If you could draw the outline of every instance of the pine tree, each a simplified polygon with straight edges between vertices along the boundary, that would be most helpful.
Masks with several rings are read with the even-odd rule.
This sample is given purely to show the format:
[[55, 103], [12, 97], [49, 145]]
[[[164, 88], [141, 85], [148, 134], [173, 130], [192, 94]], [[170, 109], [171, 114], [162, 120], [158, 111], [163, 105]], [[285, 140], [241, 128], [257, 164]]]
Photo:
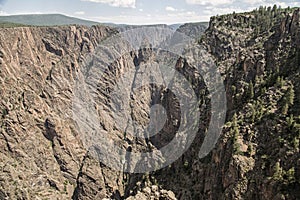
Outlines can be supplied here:
[[286, 115], [288, 112], [290, 106], [294, 104], [294, 100], [295, 94], [293, 87], [291, 87], [293, 86], [289, 87], [284, 97], [283, 102], [282, 114]]
[[287, 123], [289, 128], [292, 128], [294, 126], [294, 122], [295, 122], [293, 114], [291, 116], [286, 118]]
[[289, 87], [286, 94], [286, 100], [289, 105], [293, 105], [294, 104], [294, 100], [295, 94], [293, 87]]
[[280, 87], [281, 89], [283, 87], [284, 83], [284, 79], [282, 77], [278, 76], [276, 81], [276, 85]]
[[237, 127], [238, 125], [237, 121], [237, 117], [236, 113], [234, 113], [232, 121], [232, 125], [233, 127]]
[[285, 103], [282, 108], [282, 114], [285, 115], [287, 114], [289, 109], [289, 105], [286, 103]]
[[273, 7], [272, 11], [276, 13], [277, 11], [277, 7], [276, 3]]
[[254, 123], [255, 122], [256, 114], [256, 110], [254, 105], [251, 105], [251, 114], [252, 112], [251, 118], [251, 122]]
[[275, 167], [274, 165], [274, 170], [273, 179], [278, 181], [281, 180], [282, 180], [282, 173], [283, 171], [280, 165], [280, 162], [276, 162]]
[[240, 144], [238, 143], [239, 131], [239, 126], [237, 121], [237, 117], [236, 112], [233, 117], [232, 123], [232, 127], [231, 131], [233, 132], [233, 153], [235, 154], [239, 154], [240, 152]]

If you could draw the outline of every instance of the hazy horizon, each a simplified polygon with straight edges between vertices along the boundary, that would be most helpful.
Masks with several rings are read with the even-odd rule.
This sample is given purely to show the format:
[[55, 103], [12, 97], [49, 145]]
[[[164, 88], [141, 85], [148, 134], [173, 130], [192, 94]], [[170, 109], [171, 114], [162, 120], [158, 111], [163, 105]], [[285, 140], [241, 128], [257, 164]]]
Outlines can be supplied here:
[[27, 14], [61, 14], [72, 17], [103, 23], [110, 23], [136, 25], [161, 24], [178, 24], [192, 22], [208, 22], [211, 16], [235, 12], [241, 12], [250, 11], [260, 6], [272, 6], [275, 4], [282, 7], [300, 7], [300, 3], [295, 0], [286, 0], [281, 2], [274, 0], [190, 0], [155, 0], [151, 1], [145, 0], [52, 0], [54, 1], [36, 0], [21, 1], [15, 0], [0, 0], [0, 16]]

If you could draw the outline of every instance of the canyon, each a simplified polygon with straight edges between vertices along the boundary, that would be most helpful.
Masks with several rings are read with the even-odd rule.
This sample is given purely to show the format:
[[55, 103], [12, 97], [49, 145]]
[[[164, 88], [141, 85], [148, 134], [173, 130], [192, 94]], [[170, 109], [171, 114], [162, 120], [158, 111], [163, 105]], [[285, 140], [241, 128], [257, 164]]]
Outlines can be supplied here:
[[[182, 25], [174, 32], [165, 25], [119, 28], [101, 25], [88, 27], [77, 25], [33, 27], [22, 26], [0, 29], [0, 116], [0, 199], [188, 199], [300, 199], [300, 156], [299, 152], [300, 122], [300, 9], [260, 8], [252, 12], [231, 14], [212, 17], [209, 24], [195, 23]], [[109, 146], [101, 145], [103, 134], [121, 150], [132, 153], [157, 151], [170, 143], [180, 129], [186, 123], [197, 128], [192, 141], [186, 146], [177, 146], [185, 151], [164, 167], [159, 167], [165, 157], [157, 153], [153, 159], [158, 163], [147, 162], [151, 166], [157, 166], [157, 170], [140, 173], [131, 173], [139, 170], [143, 159], [137, 160], [125, 170], [118, 170], [106, 165], [99, 154]], [[180, 99], [163, 85], [151, 84], [143, 85], [133, 92], [131, 86], [143, 83], [143, 73], [159, 82], [167, 76], [159, 65], [171, 65], [179, 73], [169, 80], [171, 86], [179, 88], [184, 85], [179, 77], [184, 78], [193, 90], [197, 99], [196, 106], [188, 109], [188, 114], [180, 109]], [[199, 157], [199, 152], [209, 136], [209, 127], [213, 125], [215, 100], [222, 97], [211, 92], [210, 87], [219, 86], [219, 77], [226, 96], [219, 117], [224, 119], [220, 136], [211, 150]], [[120, 34], [129, 34], [136, 29], [141, 33], [153, 36], [132, 50], [125, 41], [119, 39]], [[135, 137], [136, 127], [145, 128], [151, 122], [150, 116], [166, 123], [153, 122], [155, 127], [160, 125], [158, 134], [146, 137]], [[118, 86], [117, 80], [131, 70], [134, 74], [129, 88], [125, 80]], [[193, 100], [185, 87], [177, 92], [193, 106]], [[152, 105], [162, 105], [166, 114], [151, 115]], [[208, 66], [208, 74], [201, 73], [193, 57], [199, 57], [201, 65]], [[159, 44], [173, 44], [164, 49], [151, 41], [159, 41], [162, 35], [166, 37]], [[192, 134], [190, 130], [182, 137], [188, 141]], [[132, 118], [139, 126], [131, 125], [126, 118]], [[123, 94], [131, 94], [127, 100], [119, 97]], [[215, 72], [210, 66], [216, 66], [220, 77]], [[191, 51], [186, 50], [181, 44], [191, 47]], [[182, 47], [182, 55], [174, 54]], [[197, 118], [194, 112], [198, 111], [202, 114]], [[113, 101], [120, 107], [111, 106]], [[118, 93], [112, 91], [120, 86]], [[95, 134], [92, 125], [97, 125]]]

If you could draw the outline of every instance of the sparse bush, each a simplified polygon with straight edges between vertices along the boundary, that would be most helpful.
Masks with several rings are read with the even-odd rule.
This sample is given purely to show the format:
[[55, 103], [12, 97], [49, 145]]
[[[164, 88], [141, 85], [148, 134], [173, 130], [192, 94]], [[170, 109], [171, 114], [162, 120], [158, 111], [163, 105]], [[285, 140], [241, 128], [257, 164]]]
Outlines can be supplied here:
[[274, 172], [273, 177], [272, 175], [273, 180], [277, 181], [281, 181], [283, 179], [282, 175], [283, 171], [280, 165], [280, 162], [276, 162], [275, 166], [274, 167]]

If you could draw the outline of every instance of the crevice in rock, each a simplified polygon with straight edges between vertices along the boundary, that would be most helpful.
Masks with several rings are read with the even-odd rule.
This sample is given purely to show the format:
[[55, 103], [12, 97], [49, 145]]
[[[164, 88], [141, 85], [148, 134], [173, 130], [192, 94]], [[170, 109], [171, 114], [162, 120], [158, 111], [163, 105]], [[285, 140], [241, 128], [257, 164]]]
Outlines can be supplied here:
[[85, 156], [84, 156], [79, 169], [76, 179], [76, 185], [74, 191], [72, 195], [72, 200], [76, 200], [79, 199], [80, 187], [82, 186], [79, 180], [82, 175], [82, 169], [84, 165], [84, 163], [88, 155], [88, 154], [87, 152]]
[[49, 52], [54, 54], [58, 56], [62, 56], [63, 54], [63, 50], [55, 46], [54, 45], [52, 42], [46, 39], [42, 39], [43, 42], [47, 51], [49, 51]]

